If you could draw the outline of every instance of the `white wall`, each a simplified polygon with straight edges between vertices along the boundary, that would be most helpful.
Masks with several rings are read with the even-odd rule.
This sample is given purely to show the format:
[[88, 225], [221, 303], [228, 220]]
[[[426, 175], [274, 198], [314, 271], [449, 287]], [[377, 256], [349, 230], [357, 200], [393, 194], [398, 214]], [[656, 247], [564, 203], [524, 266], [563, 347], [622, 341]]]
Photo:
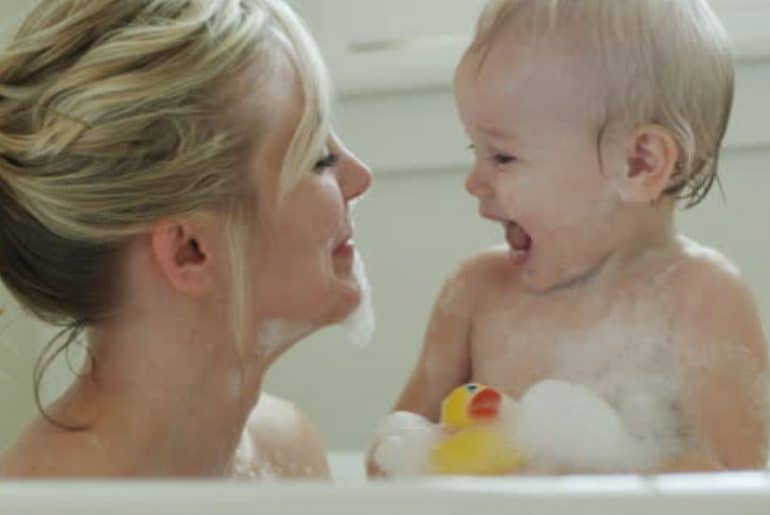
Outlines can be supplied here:
[[4, 44], [11, 36], [26, 12], [35, 4], [34, 0], [0, 0], [0, 44]]
[[[342, 341], [339, 330], [332, 328], [315, 335], [290, 352], [269, 374], [266, 389], [295, 400], [317, 420], [329, 446], [339, 449], [362, 447], [376, 422], [390, 407], [417, 355], [428, 311], [439, 286], [460, 259], [500, 239], [499, 229], [476, 218], [474, 201], [463, 191], [463, 174], [469, 158], [464, 149], [466, 144], [455, 118], [447, 77], [426, 89], [424, 84], [394, 92], [344, 88], [337, 112], [339, 130], [351, 148], [373, 166], [376, 175], [372, 191], [357, 210], [357, 240], [367, 259], [378, 318], [378, 331], [373, 344], [365, 349], [349, 348]], [[731, 150], [727, 152], [721, 169], [728, 203], [723, 204], [716, 189], [703, 205], [680, 216], [682, 231], [722, 250], [736, 261], [754, 287], [766, 326], [770, 326], [770, 201], [770, 100], [770, 60], [755, 59], [740, 65], [736, 115], [729, 138]], [[0, 315], [0, 388], [0, 449], [34, 411], [31, 399], [31, 367], [45, 332], [11, 308], [12, 314]], [[0, 1], [0, 30], [9, 25], [7, 16], [20, 12], [28, 2]], [[311, 23], [323, 16], [320, 0], [295, 0], [308, 8]], [[51, 383], [64, 384], [65, 367], [54, 368]], [[9, 306], [4, 297], [0, 293], [0, 306]]]

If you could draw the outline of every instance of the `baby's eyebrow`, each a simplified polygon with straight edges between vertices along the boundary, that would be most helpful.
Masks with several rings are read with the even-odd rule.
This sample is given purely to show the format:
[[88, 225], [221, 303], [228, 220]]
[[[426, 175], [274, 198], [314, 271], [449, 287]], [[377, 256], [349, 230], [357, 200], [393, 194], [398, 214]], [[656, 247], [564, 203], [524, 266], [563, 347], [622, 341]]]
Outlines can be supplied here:
[[516, 139], [515, 135], [512, 131], [493, 127], [481, 127], [480, 131], [486, 135], [492, 137], [493, 139], [506, 140], [511, 140]]

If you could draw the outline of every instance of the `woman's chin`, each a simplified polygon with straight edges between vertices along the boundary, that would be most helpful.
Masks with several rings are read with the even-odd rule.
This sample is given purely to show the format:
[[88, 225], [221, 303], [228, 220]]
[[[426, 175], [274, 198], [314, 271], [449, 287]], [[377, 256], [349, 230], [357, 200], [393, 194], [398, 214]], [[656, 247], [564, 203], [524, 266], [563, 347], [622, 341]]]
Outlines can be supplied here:
[[357, 253], [348, 272], [335, 274], [325, 282], [324, 289], [305, 299], [297, 316], [305, 320], [316, 330], [327, 326], [343, 324], [346, 328], [356, 326], [355, 333], [368, 333], [373, 319], [373, 311], [371, 303], [371, 291], [363, 262]]
[[332, 297], [336, 297], [334, 304], [323, 321], [321, 325], [330, 325], [342, 323], [356, 311], [362, 303], [364, 298], [362, 290], [358, 282], [353, 279], [349, 279], [340, 285], [339, 292]]
[[362, 307], [362, 305], [370, 302], [371, 290], [363, 261], [359, 253], [356, 252], [352, 263], [350, 272], [338, 278], [338, 285], [340, 288], [340, 303], [342, 310], [342, 316], [335, 322], [340, 322], [346, 319]]

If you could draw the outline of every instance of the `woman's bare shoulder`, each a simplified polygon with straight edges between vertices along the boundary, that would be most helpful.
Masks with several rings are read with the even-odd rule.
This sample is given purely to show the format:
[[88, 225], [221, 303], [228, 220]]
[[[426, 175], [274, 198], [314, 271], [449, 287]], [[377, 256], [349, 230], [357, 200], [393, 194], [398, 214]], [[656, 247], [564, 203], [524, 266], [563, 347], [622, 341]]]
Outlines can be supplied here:
[[34, 421], [0, 457], [0, 477], [19, 478], [74, 477], [100, 477], [113, 476], [117, 474], [100, 440], [88, 431], [69, 431], [55, 427], [42, 421]]

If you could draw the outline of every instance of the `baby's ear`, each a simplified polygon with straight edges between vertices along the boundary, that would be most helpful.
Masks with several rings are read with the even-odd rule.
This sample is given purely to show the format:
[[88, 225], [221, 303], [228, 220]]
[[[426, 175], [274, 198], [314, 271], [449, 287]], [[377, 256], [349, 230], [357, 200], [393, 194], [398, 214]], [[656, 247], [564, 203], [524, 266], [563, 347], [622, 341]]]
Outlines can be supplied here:
[[220, 271], [215, 269], [217, 253], [220, 245], [216, 235], [221, 233], [214, 217], [198, 216], [183, 220], [163, 219], [154, 223], [150, 234], [153, 256], [167, 282], [176, 290], [184, 294], [194, 296], [206, 295], [216, 284], [216, 277]]
[[622, 199], [628, 202], [652, 202], [657, 200], [669, 186], [679, 158], [679, 148], [677, 142], [668, 130], [658, 125], [652, 124], [646, 124], [634, 129], [627, 139], [626, 146], [626, 165], [624, 173], [618, 179], [617, 187]]

